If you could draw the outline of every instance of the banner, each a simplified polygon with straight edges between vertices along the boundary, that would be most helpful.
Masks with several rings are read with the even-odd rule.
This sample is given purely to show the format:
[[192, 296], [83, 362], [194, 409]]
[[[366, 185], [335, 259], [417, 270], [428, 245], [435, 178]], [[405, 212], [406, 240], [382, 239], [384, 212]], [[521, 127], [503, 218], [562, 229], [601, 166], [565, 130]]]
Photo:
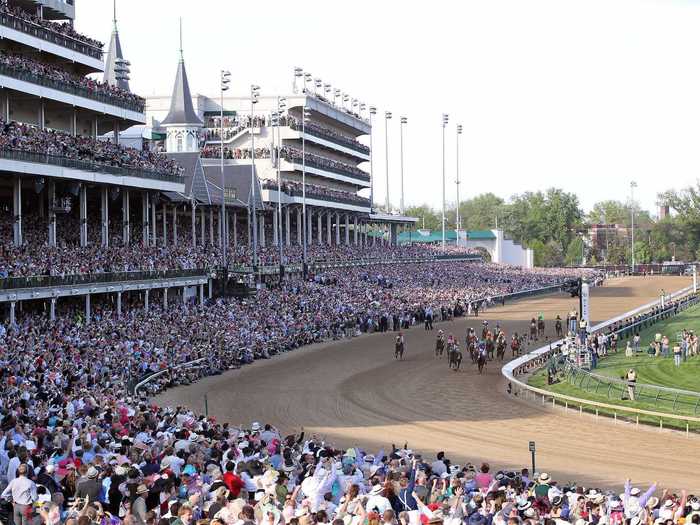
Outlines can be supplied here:
[[586, 322], [586, 326], [590, 328], [589, 308], [590, 298], [589, 283], [582, 283], [581, 288], [581, 310], [582, 308], [581, 317]]

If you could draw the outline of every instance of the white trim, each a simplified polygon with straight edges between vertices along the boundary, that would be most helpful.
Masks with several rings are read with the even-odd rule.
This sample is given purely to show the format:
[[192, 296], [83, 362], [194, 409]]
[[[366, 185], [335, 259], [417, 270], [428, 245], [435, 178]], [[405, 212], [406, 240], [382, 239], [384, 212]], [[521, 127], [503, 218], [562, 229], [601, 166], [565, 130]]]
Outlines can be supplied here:
[[295, 140], [301, 140], [303, 134], [306, 141], [315, 143], [335, 150], [358, 159], [369, 162], [370, 158], [370, 155], [354, 150], [353, 149], [325, 139], [318, 137], [307, 132], [302, 134], [301, 131], [295, 130], [287, 126], [288, 127], [283, 128], [282, 139]]
[[[307, 164], [306, 167], [306, 173], [316, 175], [335, 180], [352, 184], [366, 188], [370, 188], [370, 182], [355, 178], [351, 176], [347, 176], [313, 167]], [[294, 171], [303, 172], [303, 165], [283, 160], [280, 163], [280, 171]]]
[[[344, 203], [340, 203], [333, 201], [326, 201], [315, 198], [311, 198], [307, 196], [306, 201], [307, 206], [326, 207], [324, 208], [338, 209], [346, 211], [352, 211], [362, 213], [369, 213], [371, 208], [357, 205], [353, 205]], [[264, 189], [262, 191], [262, 198], [264, 202], [275, 204], [278, 202], [278, 193], [276, 190]], [[283, 193], [281, 200], [283, 204], [302, 204], [303, 200], [301, 196], [289, 196]]]

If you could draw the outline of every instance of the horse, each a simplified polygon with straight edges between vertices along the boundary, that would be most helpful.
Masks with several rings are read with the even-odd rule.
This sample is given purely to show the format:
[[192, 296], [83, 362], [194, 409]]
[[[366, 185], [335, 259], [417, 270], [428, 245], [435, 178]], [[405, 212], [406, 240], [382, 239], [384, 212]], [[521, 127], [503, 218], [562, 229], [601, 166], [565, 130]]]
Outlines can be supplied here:
[[487, 355], [489, 360], [493, 360], [494, 356], [494, 348], [495, 348], [493, 339], [489, 336], [486, 340], [485, 343], [485, 347]]
[[487, 355], [485, 351], [481, 350], [478, 354], [477, 360], [478, 372], [480, 374], [482, 374], [486, 366], [487, 362]]
[[444, 338], [441, 333], [437, 338], [436, 342], [435, 351], [435, 356], [441, 358], [443, 354], [445, 347], [445, 342]]
[[555, 324], [555, 330], [557, 338], [561, 338], [563, 334], [562, 331], [562, 321], [561, 319], [558, 315]]
[[496, 356], [499, 361], [503, 361], [505, 354], [506, 342], [504, 334], [500, 334], [497, 340], [496, 345]]
[[544, 337], [545, 333], [545, 322], [543, 318], [539, 318], [537, 324], [537, 333], [538, 337]]
[[452, 346], [448, 354], [448, 360], [449, 358], [448, 364], [449, 368], [455, 371], [459, 370], [462, 360], [462, 353], [456, 345]]
[[477, 355], [478, 352], [476, 347], [476, 343], [473, 339], [468, 342], [468, 348], [472, 362], [474, 365], [476, 363], [476, 359]]
[[533, 317], [530, 323], [529, 341], [537, 341], [537, 338], [538, 328], [536, 320]]
[[520, 355], [521, 342], [519, 337], [515, 333], [511, 341], [512, 358]]
[[405, 345], [402, 337], [397, 335], [396, 339], [395, 348], [394, 358], [398, 360], [403, 360]]

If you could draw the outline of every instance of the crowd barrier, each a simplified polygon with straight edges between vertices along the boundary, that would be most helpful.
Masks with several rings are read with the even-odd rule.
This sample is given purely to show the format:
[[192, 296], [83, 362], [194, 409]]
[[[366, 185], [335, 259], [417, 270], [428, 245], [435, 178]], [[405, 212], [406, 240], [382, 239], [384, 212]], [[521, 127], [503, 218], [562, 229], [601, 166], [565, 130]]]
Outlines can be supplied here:
[[[502, 367], [501, 372], [508, 382], [507, 393], [525, 399], [540, 400], [543, 406], [550, 404], [554, 407], [558, 405], [566, 409], [578, 407], [579, 414], [586, 412], [595, 413], [596, 418], [602, 414], [617, 420], [619, 414], [633, 418], [638, 426], [641, 417], [643, 421], [654, 418], [662, 429], [664, 420], [673, 422], [673, 426], [681, 428], [685, 425], [686, 434], [689, 434], [690, 424], [700, 424], [700, 417], [627, 407], [623, 405], [599, 402], [553, 392], [548, 390], [534, 387], [516, 377], [521, 375], [532, 373], [548, 363], [550, 359], [561, 352], [560, 348], [564, 341], [560, 339], [530, 352], [511, 361]], [[615, 324], [645, 312], [659, 305], [660, 301], [656, 300], [591, 327], [591, 332], [596, 333]], [[689, 286], [670, 295], [671, 300], [678, 299], [693, 293], [693, 287]]]

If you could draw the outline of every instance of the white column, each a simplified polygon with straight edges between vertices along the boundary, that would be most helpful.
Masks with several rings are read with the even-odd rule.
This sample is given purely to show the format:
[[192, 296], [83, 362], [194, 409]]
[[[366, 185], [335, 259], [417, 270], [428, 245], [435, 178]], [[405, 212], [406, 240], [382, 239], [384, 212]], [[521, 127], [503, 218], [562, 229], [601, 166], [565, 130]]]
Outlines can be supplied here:
[[316, 214], [318, 215], [317, 220], [317, 225], [318, 229], [317, 234], [318, 240], [318, 244], [321, 245], [323, 241], [322, 240], [322, 234], [323, 230], [322, 221], [322, 214], [320, 211]]
[[178, 244], [177, 220], [177, 205], [174, 204], [172, 207], [172, 214], [173, 236], [173, 246], [177, 246]]
[[202, 246], [206, 245], [206, 235], [205, 222], [206, 224], [205, 212], [204, 208], [200, 208], [200, 230], [201, 244]]
[[150, 208], [149, 197], [150, 197], [148, 192], [144, 192], [142, 195], [142, 245], [146, 248], [149, 244], [150, 235], [149, 232], [149, 218]]
[[191, 204], [191, 228], [192, 242], [191, 246], [195, 247], [197, 246], [196, 235], [196, 215], [194, 201], [192, 201]]
[[107, 187], [101, 187], [101, 243], [102, 247], [109, 247], [109, 195]]
[[214, 215], [213, 208], [210, 207], [209, 212], [209, 243], [213, 246], [215, 242], [214, 237]]
[[151, 201], [151, 226], [150, 230], [151, 236], [151, 242], [149, 245], [154, 247], [157, 246], [157, 210], [155, 200]]
[[91, 320], [91, 297], [88, 293], [85, 297], [85, 312], [86, 324], [89, 324]]
[[336, 237], [336, 245], [340, 246], [340, 215], [337, 211], [335, 214], [336, 231], [335, 229]]
[[276, 207], [274, 210], [273, 208], [273, 244], [274, 246], [278, 246], [279, 240], [278, 223], [279, 219], [278, 211]]
[[118, 290], [117, 295], [117, 317], [121, 319], [122, 309], [122, 292]]
[[259, 216], [259, 221], [258, 219], [259, 227], [259, 236], [258, 234], [259, 240], [259, 244], [262, 248], [266, 246], [265, 233], [265, 215], [266, 214], [262, 213]]
[[307, 224], [306, 226], [308, 230], [307, 235], [307, 246], [313, 244], [313, 238], [312, 234], [313, 224], [313, 210], [307, 206]]
[[72, 136], [77, 136], [77, 130], [78, 126], [77, 117], [77, 111], [74, 106], [71, 119], [71, 132]]
[[49, 246], [54, 247], [56, 246], [56, 215], [54, 207], [56, 191], [55, 185], [55, 181], [49, 179], [48, 186], [48, 242]]
[[122, 241], [124, 246], [128, 246], [130, 243], [130, 197], [128, 189], [122, 189]]
[[16, 324], [16, 302], [12, 301], [11, 303], [10, 301], [10, 325], [13, 326]]
[[149, 290], [145, 290], [144, 297], [144, 309], [147, 314], [149, 310]]
[[199, 286], [199, 304], [202, 305], [203, 305], [204, 301], [204, 286], [205, 285], [201, 284]]
[[302, 220], [302, 212], [301, 208], [297, 208], [296, 218], [297, 234], [297, 245], [301, 246], [303, 241], [302, 236], [303, 234], [302, 229], [303, 225]]
[[326, 225], [327, 235], [326, 235], [328, 247], [332, 245], [332, 216], [331, 212], [327, 212], [326, 215]]
[[163, 307], [164, 311], [167, 311], [168, 309], [168, 288], [164, 288], [163, 291]]
[[22, 179], [18, 176], [14, 176], [13, 193], [13, 238], [15, 246], [20, 246], [23, 244], [22, 221]]
[[285, 227], [286, 237], [286, 244], [287, 246], [291, 246], [291, 217], [290, 208], [288, 204], [285, 209], [286, 223]]
[[87, 246], [88, 242], [87, 229], [87, 187], [85, 184], [81, 184], [79, 194], [80, 222], [80, 245], [83, 247]]
[[235, 211], [233, 214], [233, 247], [237, 247], [238, 240], [237, 237], [237, 217], [238, 215]]
[[354, 227], [353, 231], [354, 245], [357, 246], [358, 244], [358, 220], [356, 215], [354, 218]]
[[50, 300], [50, 321], [55, 321], [55, 314], [57, 298], [53, 297]]

